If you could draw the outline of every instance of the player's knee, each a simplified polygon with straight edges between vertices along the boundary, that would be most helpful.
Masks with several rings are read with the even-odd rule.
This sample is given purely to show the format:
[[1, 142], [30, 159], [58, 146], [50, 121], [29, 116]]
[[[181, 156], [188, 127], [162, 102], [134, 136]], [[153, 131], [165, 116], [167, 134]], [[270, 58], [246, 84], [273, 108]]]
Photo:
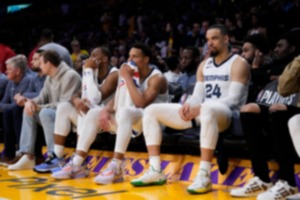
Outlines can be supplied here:
[[126, 121], [131, 119], [132, 115], [132, 108], [130, 107], [125, 107], [121, 109], [120, 114], [120, 121], [121, 121], [125, 120]]
[[200, 118], [201, 122], [204, 121], [212, 120], [212, 119], [216, 118], [216, 109], [214, 105], [212, 104], [202, 104], [201, 107], [201, 111]]
[[144, 113], [144, 117], [151, 117], [156, 116], [157, 110], [157, 106], [155, 105], [149, 105], [149, 106], [145, 108]]
[[260, 113], [260, 109], [258, 105], [254, 103], [248, 103], [250, 104], [243, 105], [241, 108], [241, 112], [250, 113]]

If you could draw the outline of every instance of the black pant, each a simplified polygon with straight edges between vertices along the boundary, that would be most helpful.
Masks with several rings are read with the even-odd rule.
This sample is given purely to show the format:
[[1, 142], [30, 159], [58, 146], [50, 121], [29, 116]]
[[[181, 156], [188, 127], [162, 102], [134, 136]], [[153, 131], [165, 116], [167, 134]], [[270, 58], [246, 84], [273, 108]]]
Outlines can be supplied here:
[[288, 120], [294, 115], [300, 112], [300, 108], [288, 107], [287, 111], [268, 112], [268, 107], [264, 106], [260, 106], [262, 112], [258, 114], [252, 113], [241, 113], [241, 120], [245, 136], [249, 150], [254, 174], [262, 180], [266, 182], [270, 182], [268, 165], [267, 162], [269, 158], [268, 152], [274, 152], [274, 157], [278, 163], [279, 167], [279, 174], [278, 178], [286, 181], [292, 186], [296, 186], [294, 175], [294, 166], [297, 156], [292, 143], [287, 124]]
[[9, 109], [3, 109], [3, 123], [4, 143], [5, 147], [4, 154], [5, 156], [13, 158], [15, 157], [15, 153], [18, 148], [21, 130], [22, 122], [23, 111], [23, 107], [15, 106], [13, 108]]

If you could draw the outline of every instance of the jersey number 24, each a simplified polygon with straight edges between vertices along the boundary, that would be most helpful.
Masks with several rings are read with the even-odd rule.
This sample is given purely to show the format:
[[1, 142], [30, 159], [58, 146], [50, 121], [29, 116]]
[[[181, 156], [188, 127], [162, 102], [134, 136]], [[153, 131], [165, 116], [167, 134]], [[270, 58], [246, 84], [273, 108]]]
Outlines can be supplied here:
[[213, 98], [211, 97], [216, 96], [218, 99], [221, 95], [221, 89], [218, 84], [214, 85], [210, 84], [208, 84], [205, 86], [206, 90], [206, 98]]

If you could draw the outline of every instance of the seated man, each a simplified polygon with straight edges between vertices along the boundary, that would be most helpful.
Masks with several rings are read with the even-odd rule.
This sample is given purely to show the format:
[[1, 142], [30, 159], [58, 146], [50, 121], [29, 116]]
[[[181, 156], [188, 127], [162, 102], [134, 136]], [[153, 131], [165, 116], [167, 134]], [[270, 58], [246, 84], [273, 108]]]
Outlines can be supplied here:
[[[298, 56], [287, 66], [282, 74], [279, 78], [278, 90], [279, 94], [280, 94], [285, 97], [290, 95], [294, 93], [299, 93], [300, 91], [300, 87], [299, 83], [300, 77], [300, 56]], [[289, 131], [295, 148], [298, 155], [300, 158], [300, 109], [298, 109], [298, 114], [294, 115], [293, 117], [289, 119], [288, 124]], [[287, 200], [300, 200], [300, 193], [297, 193], [297, 194], [290, 196], [287, 197]], [[297, 104], [299, 108], [300, 104], [300, 98], [299, 97]]]
[[189, 193], [205, 193], [211, 191], [212, 185], [210, 176], [211, 168], [211, 164], [219, 134], [221, 132], [228, 128], [231, 122], [231, 118], [234, 112], [238, 112], [240, 107], [245, 103], [247, 96], [247, 89], [250, 76], [250, 69], [247, 61], [240, 56], [231, 54], [229, 48], [229, 33], [225, 26], [220, 24], [215, 24], [210, 27], [206, 33], [207, 42], [211, 57], [203, 61], [198, 68], [197, 73], [197, 81], [192, 95], [183, 105], [174, 103], [172, 104], [151, 104], [145, 111], [143, 121], [144, 126], [143, 131], [149, 155], [149, 169], [144, 175], [139, 178], [132, 180], [131, 184], [135, 186], [143, 186], [156, 184], [158, 185], [166, 183], [166, 179], [161, 170], [160, 161], [160, 147], [162, 136], [160, 124], [180, 130], [191, 128], [194, 123], [201, 124], [200, 140], [201, 148], [201, 160], [199, 170], [193, 182], [187, 189]]
[[3, 157], [1, 157], [1, 164], [14, 159], [16, 150], [18, 150], [18, 147], [20, 135], [22, 123], [22, 117], [23, 107], [19, 106], [14, 99], [14, 96], [18, 93], [23, 93], [27, 91], [31, 80], [31, 76], [26, 73], [27, 67], [27, 58], [23, 55], [17, 55], [12, 57], [5, 62], [6, 66], [7, 78], [9, 81], [6, 87], [4, 96], [0, 103], [0, 109], [2, 110], [3, 116], [4, 142], [4, 146], [5, 148]]
[[[46, 76], [42, 74], [41, 70], [40, 69], [40, 63], [39, 59], [41, 51], [42, 50], [38, 50], [33, 54], [33, 58], [31, 61], [32, 71], [32, 77], [28, 89], [27, 87], [27, 91], [22, 93], [20, 92], [15, 95], [14, 96], [15, 103], [20, 107], [23, 108], [26, 101], [27, 101], [28, 98], [33, 98], [39, 95], [40, 92], [43, 87]], [[20, 153], [18, 156], [13, 159], [7, 161], [2, 163], [5, 167], [6, 166], [10, 164], [13, 164], [18, 161], [19, 157], [20, 159]], [[36, 144], [41, 148], [36, 148], [36, 153], [38, 154], [39, 158], [42, 158], [41, 147], [43, 146], [40, 144]], [[21, 120], [19, 128], [19, 133], [21, 130], [21, 124], [22, 120]], [[18, 116], [22, 117], [22, 114], [23, 110], [22, 108], [20, 115]], [[19, 144], [19, 143], [20, 142], [16, 143]]]
[[[89, 59], [87, 59], [84, 65], [82, 87], [78, 93], [72, 97], [71, 102], [62, 102], [58, 104], [56, 112], [56, 118], [54, 132], [54, 153], [48, 157], [46, 161], [40, 165], [38, 165], [33, 169], [38, 172], [49, 172], [53, 169], [58, 167], [64, 164], [64, 147], [66, 139], [71, 130], [71, 126], [74, 125], [77, 129], [79, 134], [83, 122], [87, 112], [92, 109], [97, 109], [100, 102], [104, 105], [113, 97], [118, 81], [118, 68], [110, 66], [110, 52], [108, 48], [103, 46], [104, 47], [98, 47], [93, 50]], [[93, 85], [94, 74], [88, 72], [93, 70], [93, 71], [98, 73], [96, 77], [99, 84], [94, 89], [97, 91], [89, 90]], [[94, 102], [95, 96], [99, 89], [101, 98]], [[80, 98], [80, 94], [83, 89], [84, 95], [87, 91], [87, 94], [85, 98]]]
[[[288, 126], [287, 126], [289, 118], [296, 114], [299, 110], [297, 103], [299, 96], [297, 93], [292, 94], [285, 98], [279, 95], [277, 91], [278, 80], [275, 80], [265, 86], [258, 95], [255, 103], [249, 103], [241, 108], [241, 113], [240, 117], [244, 134], [249, 151], [254, 174], [254, 178], [250, 179], [243, 187], [232, 190], [230, 194], [236, 197], [244, 197], [257, 196], [257, 200], [266, 200], [285, 199], [288, 195], [292, 195], [298, 191], [295, 180], [294, 173], [295, 173], [294, 166], [297, 157], [288, 131]], [[300, 50], [299, 40], [295, 37], [292, 48], [285, 39], [278, 42], [274, 50], [275, 55], [282, 54], [286, 54], [292, 50], [299, 54]], [[278, 175], [275, 185], [271, 182], [269, 174], [268, 159], [268, 152], [266, 147], [270, 147], [273, 151], [274, 155], [273, 155], [279, 166]]]
[[167, 82], [162, 73], [158, 70], [149, 66], [151, 55], [151, 50], [143, 44], [134, 44], [130, 50], [128, 61], [133, 62], [137, 65], [130, 68], [129, 64], [123, 64], [120, 70], [118, 87], [116, 93], [115, 98], [110, 101], [106, 106], [90, 110], [87, 114], [81, 130], [85, 132], [78, 135], [84, 134], [84, 137], [80, 137], [78, 141], [75, 155], [67, 165], [59, 171], [52, 174], [52, 177], [59, 179], [67, 179], [87, 176], [83, 162], [87, 155], [89, 149], [99, 131], [105, 131], [116, 132], [116, 141], [114, 155], [107, 169], [100, 173], [94, 180], [97, 183], [102, 184], [123, 181], [123, 172], [121, 164], [130, 141], [133, 129], [138, 135], [142, 130], [142, 123], [143, 109], [150, 104], [154, 102], [167, 102], [168, 97]]
[[9, 171], [10, 170], [32, 169], [35, 165], [34, 156], [34, 150], [37, 134], [37, 124], [41, 124], [43, 129], [48, 149], [48, 154], [51, 155], [54, 150], [54, 126], [56, 107], [59, 102], [69, 101], [74, 94], [81, 86], [81, 79], [77, 72], [62, 61], [59, 55], [54, 51], [49, 50], [47, 51], [43, 51], [40, 55], [40, 67], [43, 74], [48, 76], [40, 93], [36, 98], [27, 100], [24, 108], [20, 142], [20, 147], [19, 151], [22, 155], [20, 159], [14, 164], [8, 166]]

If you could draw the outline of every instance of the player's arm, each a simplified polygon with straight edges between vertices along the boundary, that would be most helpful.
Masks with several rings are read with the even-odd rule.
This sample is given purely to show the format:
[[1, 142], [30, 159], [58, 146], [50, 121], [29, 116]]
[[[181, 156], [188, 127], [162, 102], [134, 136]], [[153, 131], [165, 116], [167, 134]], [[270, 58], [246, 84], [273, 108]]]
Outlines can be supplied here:
[[247, 62], [246, 60], [241, 57], [238, 57], [233, 63], [231, 69], [231, 80], [228, 92], [228, 96], [220, 99], [220, 101], [226, 104], [231, 108], [237, 106], [240, 101], [243, 97], [245, 89], [246, 90], [248, 90], [248, 84], [251, 76], [250, 71], [250, 67]]
[[104, 100], [115, 92], [117, 87], [118, 81], [118, 71], [116, 71], [111, 73], [107, 76], [107, 77], [104, 82], [99, 88], [100, 91], [102, 96], [102, 101]]
[[204, 100], [205, 96], [205, 88], [204, 83], [203, 68], [205, 64], [206, 61], [202, 61], [197, 70], [197, 76], [196, 74], [197, 80], [197, 81], [194, 88], [192, 96], [188, 99], [180, 109], [179, 112], [180, 117], [184, 120], [186, 121], [190, 121], [191, 120], [200, 114], [200, 109], [201, 105]]
[[204, 62], [201, 62], [197, 70], [197, 76], [196, 74], [197, 80], [197, 81], [194, 87], [193, 93], [191, 97], [187, 100], [185, 104], [189, 104], [192, 107], [199, 107], [202, 103], [204, 99], [205, 95], [205, 88], [204, 83], [203, 68], [204, 66], [206, 61], [202, 61]]
[[160, 93], [167, 90], [167, 81], [165, 77], [161, 74], [157, 74], [149, 79], [148, 82], [148, 88], [144, 91], [142, 92], [137, 89], [132, 80], [129, 85], [128, 82], [126, 82], [128, 90], [132, 100], [136, 107], [144, 108], [153, 102]]

